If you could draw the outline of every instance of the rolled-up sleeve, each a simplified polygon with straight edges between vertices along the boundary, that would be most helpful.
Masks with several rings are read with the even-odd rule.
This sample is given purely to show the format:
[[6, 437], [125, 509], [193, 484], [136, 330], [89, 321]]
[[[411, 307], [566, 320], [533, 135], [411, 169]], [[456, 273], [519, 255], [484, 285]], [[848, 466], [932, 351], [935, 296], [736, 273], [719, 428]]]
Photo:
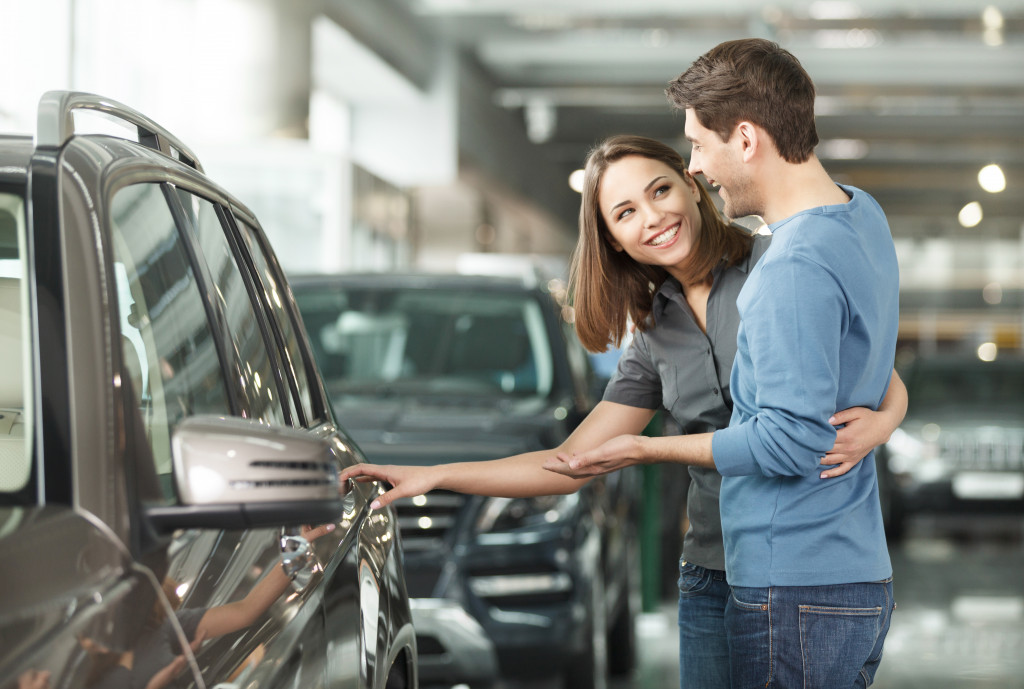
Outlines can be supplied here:
[[836, 409], [839, 381], [840, 340], [848, 327], [848, 309], [841, 285], [830, 271], [808, 258], [791, 254], [781, 260], [764, 263], [754, 285], [748, 284], [740, 301], [740, 338], [746, 339], [733, 374], [734, 401], [737, 405], [730, 427], [716, 432], [711, 443], [715, 464], [722, 476], [762, 475], [769, 476], [806, 476], [819, 470], [821, 457], [835, 444], [835, 430], [828, 421]]

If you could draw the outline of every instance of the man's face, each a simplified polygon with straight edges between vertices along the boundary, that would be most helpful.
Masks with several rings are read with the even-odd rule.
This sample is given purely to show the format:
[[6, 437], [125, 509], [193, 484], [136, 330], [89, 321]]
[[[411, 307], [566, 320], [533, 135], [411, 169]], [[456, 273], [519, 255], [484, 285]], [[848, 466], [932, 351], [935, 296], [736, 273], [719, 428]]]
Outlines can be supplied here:
[[703, 174], [708, 183], [718, 191], [724, 205], [723, 212], [728, 218], [737, 218], [749, 215], [764, 215], [764, 206], [753, 182], [744, 166], [741, 155], [742, 149], [735, 130], [728, 141], [722, 141], [718, 134], [706, 128], [699, 121], [693, 108], [686, 110], [684, 133], [692, 145], [689, 166], [690, 175]]

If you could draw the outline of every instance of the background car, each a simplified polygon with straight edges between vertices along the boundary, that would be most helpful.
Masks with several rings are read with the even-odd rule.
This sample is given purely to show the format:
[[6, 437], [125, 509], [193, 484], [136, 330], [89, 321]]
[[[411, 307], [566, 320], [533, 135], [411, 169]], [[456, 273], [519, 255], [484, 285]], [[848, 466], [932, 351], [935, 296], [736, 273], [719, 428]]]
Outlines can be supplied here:
[[891, 539], [902, 537], [908, 518], [916, 514], [955, 515], [959, 519], [965, 514], [1024, 514], [1024, 360], [1008, 355], [989, 362], [973, 356], [918, 356], [901, 374], [907, 386], [909, 401], [907, 417], [878, 455], [882, 470], [879, 474], [881, 499]]
[[[367, 274], [293, 277], [293, 288], [334, 406], [371, 462], [421, 465], [490, 459], [558, 446], [593, 407], [596, 385], [586, 353], [561, 315], [563, 307], [535, 280], [483, 276]], [[639, 610], [639, 576], [637, 527], [640, 475], [632, 468], [592, 481], [576, 494], [522, 499], [471, 497], [439, 490], [396, 503], [404, 542], [409, 593], [416, 600], [443, 601], [470, 614], [493, 642], [503, 676], [520, 678], [557, 673], [566, 687], [602, 687], [608, 671], [625, 672], [632, 667], [635, 655], [634, 617]], [[452, 641], [446, 634], [427, 635], [417, 623], [423, 677], [465, 682]]]
[[[207, 178], [190, 150], [146, 116], [107, 99], [80, 93], [50, 92], [41, 99], [37, 137], [0, 137], [0, 451], [0, 678], [0, 687], [26, 689], [113, 687], [305, 687], [377, 689], [418, 686], [416, 654], [395, 515], [388, 509], [370, 513], [367, 504], [383, 489], [375, 483], [338, 489], [337, 474], [342, 467], [363, 460], [353, 442], [335, 422], [286, 281], [256, 219], [243, 205]], [[79, 133], [94, 124], [117, 135]]]

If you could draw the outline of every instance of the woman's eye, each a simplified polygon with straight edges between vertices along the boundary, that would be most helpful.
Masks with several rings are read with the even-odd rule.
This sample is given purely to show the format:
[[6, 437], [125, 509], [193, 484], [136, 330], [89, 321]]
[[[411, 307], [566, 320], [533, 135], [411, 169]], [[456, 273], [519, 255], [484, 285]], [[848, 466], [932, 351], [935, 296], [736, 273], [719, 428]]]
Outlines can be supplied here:
[[654, 195], [656, 197], [668, 192], [671, 186], [668, 185], [662, 185], [655, 190]]
[[633, 212], [633, 209], [626, 209], [624, 210], [618, 214], [617, 219], [620, 220], [624, 219], [626, 217]]

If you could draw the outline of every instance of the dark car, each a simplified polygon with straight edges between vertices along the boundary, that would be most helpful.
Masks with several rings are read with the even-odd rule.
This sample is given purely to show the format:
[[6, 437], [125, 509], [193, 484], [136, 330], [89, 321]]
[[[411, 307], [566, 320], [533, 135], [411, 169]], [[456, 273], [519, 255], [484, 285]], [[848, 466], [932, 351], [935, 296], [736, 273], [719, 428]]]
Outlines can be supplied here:
[[[333, 418], [293, 297], [258, 222], [244, 206], [206, 177], [193, 153], [156, 123], [117, 102], [82, 93], [50, 92], [41, 99], [37, 136], [0, 136], [0, 468], [0, 686], [4, 689], [303, 687], [335, 689], [417, 687], [416, 647], [402, 569], [396, 517], [391, 510], [370, 512], [367, 503], [383, 489], [377, 483], [338, 489], [339, 470], [364, 458]], [[81, 133], [99, 116], [124, 129], [124, 136]]]
[[[592, 408], [596, 386], [586, 353], [561, 315], [564, 309], [542, 284], [523, 279], [460, 275], [368, 275], [294, 276], [292, 284], [333, 404], [371, 462], [421, 465], [490, 459], [558, 446]], [[638, 610], [637, 510], [640, 474], [631, 469], [592, 481], [576, 494], [526, 499], [469, 497], [442, 491], [397, 502], [410, 596], [417, 600], [443, 600], [470, 613], [494, 643], [502, 675], [510, 678], [559, 674], [568, 688], [602, 686], [608, 670], [624, 672], [632, 667], [635, 653], [634, 618]], [[422, 675], [460, 680], [450, 642], [444, 635], [427, 636], [417, 626]]]
[[880, 494], [891, 537], [901, 537], [908, 518], [915, 514], [1024, 514], [1024, 359], [1006, 356], [987, 362], [976, 357], [920, 356], [901, 373], [908, 390], [909, 404], [905, 420], [878, 454], [884, 470], [880, 472]]

